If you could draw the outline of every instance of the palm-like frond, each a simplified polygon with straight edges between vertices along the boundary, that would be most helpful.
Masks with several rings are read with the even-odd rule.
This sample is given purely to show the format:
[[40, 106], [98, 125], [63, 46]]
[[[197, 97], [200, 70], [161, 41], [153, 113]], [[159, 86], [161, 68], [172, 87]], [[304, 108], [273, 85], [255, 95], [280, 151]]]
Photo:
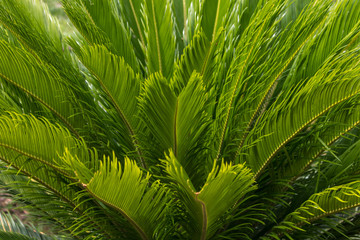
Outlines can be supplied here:
[[119, 211], [132, 225], [142, 239], [149, 239], [156, 238], [156, 234], [155, 230], [163, 219], [167, 211], [167, 206], [170, 200], [168, 196], [168, 190], [165, 188], [157, 181], [148, 186], [150, 175], [148, 174], [144, 177], [140, 168], [132, 161], [128, 159], [125, 160], [124, 169], [119, 164], [116, 158], [113, 155], [113, 159], [108, 158], [104, 160], [99, 169], [84, 187], [97, 199]]
[[[70, 93], [64, 85], [57, 71], [53, 68], [30, 55], [22, 49], [12, 46], [5, 42], [0, 42], [1, 54], [1, 61], [6, 64], [1, 64], [1, 77], [10, 83], [14, 85], [40, 102], [44, 105], [44, 107], [51, 111], [78, 136], [79, 136], [74, 126], [74, 119], [70, 119], [75, 113], [69, 98], [67, 97]], [[33, 78], [37, 78], [37, 82], [29, 82]]]
[[215, 44], [211, 44], [202, 31], [195, 34], [189, 45], [184, 49], [184, 53], [181, 59], [175, 66], [173, 77], [171, 79], [171, 86], [176, 94], [179, 94], [182, 90], [187, 84], [190, 78], [191, 74], [195, 71], [203, 76], [203, 79], [205, 79], [206, 83], [210, 80], [212, 73], [213, 68], [212, 64], [214, 64], [213, 60], [215, 53]]
[[[0, 184], [14, 200], [22, 204], [32, 214], [62, 230], [61, 235], [82, 239], [303, 239], [324, 239], [356, 236], [359, 220], [359, 138], [360, 108], [359, 62], [360, 2], [356, 0], [252, 0], [102, 0], [62, 0], [62, 6], [76, 29], [66, 40], [56, 21], [41, 0], [1, 0], [0, 5], [0, 159]], [[0, 232], [10, 238], [14, 233]]]
[[174, 21], [176, 32], [176, 38], [180, 54], [182, 53], [182, 49], [192, 40], [195, 28], [199, 19], [198, 20], [196, 14], [199, 9], [199, 1], [195, 0], [171, 0], [173, 11], [175, 21]]
[[85, 1], [81, 0], [73, 1], [63, 0], [64, 9], [73, 23], [90, 44], [99, 44], [104, 45], [115, 54], [123, 57], [126, 61], [135, 71], [139, 71], [139, 66], [132, 47], [130, 36], [127, 32], [122, 22], [119, 14], [119, 10], [113, 1], [108, 0], [104, 1]]
[[120, 3], [120, 7], [123, 21], [128, 24], [130, 28], [133, 35], [131, 39], [136, 52], [138, 57], [142, 62], [144, 64], [143, 59], [144, 61], [144, 52], [143, 50], [145, 46], [145, 37], [144, 26], [142, 23], [143, 20], [141, 12], [143, 1], [125, 0], [121, 0]]
[[[64, 46], [62, 34], [61, 34], [58, 23], [55, 19], [50, 16], [47, 6], [40, 0], [33, 1], [25, 0], [27, 1], [15, 2], [6, 0], [2, 2], [0, 10], [1, 12], [0, 16], [1, 22], [24, 46], [32, 52], [32, 51], [39, 55], [43, 60], [50, 64], [58, 66], [63, 70], [69, 70], [72, 63], [69, 50]], [[36, 32], [41, 33], [42, 34], [33, 34]]]
[[137, 99], [140, 93], [141, 81], [139, 75], [135, 75], [134, 71], [126, 63], [123, 58], [117, 56], [112, 54], [105, 47], [97, 46], [91, 47], [85, 47], [81, 49], [75, 49], [75, 51], [82, 62], [98, 81], [109, 100], [113, 105], [119, 120], [119, 124], [116, 124], [116, 128], [121, 136], [121, 140], [122, 147], [127, 155], [136, 152], [137, 156], [140, 160], [143, 167], [146, 167], [145, 163], [142, 159], [143, 157], [139, 147], [137, 134], [139, 122], [137, 116], [138, 114]]
[[[288, 141], [293, 135], [297, 133], [325, 112], [336, 105], [354, 96], [359, 92], [357, 68], [359, 66], [354, 62], [350, 63], [349, 70], [345, 75], [339, 73], [343, 66], [342, 62], [337, 60], [333, 61], [329, 60], [324, 66], [293, 98], [290, 102], [284, 106], [280, 112], [276, 109], [269, 115], [273, 118], [266, 123], [261, 134], [265, 136], [264, 140], [256, 144], [254, 148], [250, 149], [250, 163], [254, 171], [258, 174], [264, 167], [269, 159], [276, 153], [278, 149]], [[346, 61], [345, 65], [349, 64], [345, 59], [353, 59], [356, 61], [357, 50], [344, 53], [343, 60]], [[281, 126], [282, 128], [281, 136], [272, 129], [277, 129]], [[272, 128], [269, 126], [274, 123], [279, 124], [278, 127]], [[260, 146], [261, 152], [257, 152]], [[307, 108], [300, 107], [298, 106], [307, 106]], [[292, 118], [295, 114], [297, 119]], [[299, 109], [301, 112], [296, 113]], [[326, 94], [326, 99], [323, 95]], [[314, 102], [319, 103], [314, 105]], [[322, 84], [318, 85], [320, 81]]]
[[[360, 205], [360, 199], [359, 182], [357, 181], [348, 184], [335, 187], [327, 189], [319, 193], [313, 195], [297, 209], [292, 213], [287, 216], [279, 225], [274, 227], [274, 231], [268, 236], [277, 238], [275, 234], [277, 229], [283, 230], [284, 228], [301, 230], [301, 226], [304, 224], [308, 224], [321, 218], [328, 215], [343, 211], [347, 209], [354, 208]], [[267, 239], [265, 236], [263, 239]]]
[[172, 152], [164, 159], [165, 170], [169, 175], [174, 184], [179, 197], [183, 202], [184, 206], [189, 214], [189, 222], [187, 228], [190, 228], [190, 235], [196, 239], [208, 239], [217, 232], [224, 224], [221, 219], [231, 208], [236, 207], [236, 202], [248, 193], [256, 188], [253, 184], [252, 175], [249, 169], [241, 165], [234, 165], [223, 163], [219, 166], [215, 164], [206, 181], [200, 191], [196, 191], [184, 168], [181, 165]]
[[209, 119], [207, 115], [204, 111], [207, 103], [207, 98], [203, 84], [199, 75], [195, 73], [190, 76], [189, 82], [178, 97], [173, 93], [164, 78], [160, 75], [152, 75], [144, 84], [144, 89], [140, 99], [140, 103], [142, 114], [142, 118], [145, 123], [158, 142], [158, 150], [160, 155], [169, 149], [173, 149], [175, 157], [179, 160], [194, 181], [193, 177], [202, 178], [200, 172], [205, 172], [210, 170], [211, 164], [204, 162], [203, 156], [198, 149], [207, 149], [206, 141], [209, 129]]

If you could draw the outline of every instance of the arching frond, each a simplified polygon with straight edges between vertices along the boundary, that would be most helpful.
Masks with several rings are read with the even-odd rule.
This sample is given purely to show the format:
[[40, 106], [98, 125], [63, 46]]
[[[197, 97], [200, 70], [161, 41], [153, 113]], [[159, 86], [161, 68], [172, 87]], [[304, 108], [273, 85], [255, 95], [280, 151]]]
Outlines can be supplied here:
[[[321, 153], [328, 149], [324, 148], [323, 142], [327, 145], [331, 145], [342, 137], [347, 132], [355, 128], [360, 123], [359, 108], [360, 108], [359, 104], [353, 102], [359, 102], [357, 97], [352, 101], [348, 101], [338, 106], [331, 110], [323, 120], [319, 119], [319, 122], [322, 122], [322, 127], [318, 131], [316, 135], [306, 138], [306, 140], [312, 143], [304, 146], [307, 150], [303, 153], [302, 157], [296, 161], [289, 161], [288, 165], [284, 164], [283, 170], [279, 172], [281, 177], [293, 177], [300, 176], [316, 159]], [[337, 164], [332, 167], [336, 168]], [[299, 152], [301, 148], [300, 146]]]
[[247, 193], [256, 189], [252, 177], [251, 171], [242, 165], [235, 165], [222, 163], [218, 167], [215, 162], [212, 170], [207, 177], [207, 179], [201, 190], [197, 192], [194, 187], [185, 170], [171, 151], [164, 161], [165, 170], [172, 180], [177, 192], [183, 203], [189, 215], [188, 226], [186, 226], [193, 239], [207, 239], [212, 237], [223, 225], [221, 218], [234, 207], [236, 207], [236, 203]]
[[337, 183], [342, 183], [340, 182], [352, 180], [352, 177], [356, 179], [357, 175], [359, 174], [360, 168], [360, 141], [357, 141], [348, 148], [343, 154], [339, 156], [340, 162], [337, 162], [337, 164], [333, 164], [327, 167], [323, 172], [324, 174], [327, 178], [329, 182], [329, 184], [333, 185]]
[[[265, 138], [250, 149], [248, 160], [251, 167], [257, 174], [265, 167], [269, 160], [277, 151], [283, 145], [297, 133], [321, 115], [336, 105], [349, 99], [359, 93], [358, 78], [358, 65], [356, 61], [357, 50], [343, 53], [341, 58], [330, 59], [324, 66], [300, 91], [296, 93], [293, 99], [283, 107], [276, 109], [270, 113], [271, 119], [267, 118], [267, 122], [261, 133]], [[340, 71], [344, 65], [348, 67], [349, 71], [345, 72]], [[280, 135], [274, 130], [281, 126], [282, 130]], [[270, 126], [275, 123], [278, 126], [274, 128]], [[326, 99], [322, 94], [327, 94]], [[257, 151], [261, 148], [261, 152]], [[352, 59], [350, 63], [349, 59]]]
[[[95, 108], [92, 96], [88, 94], [89, 87], [84, 76], [80, 72], [78, 64], [74, 59], [71, 53], [71, 50], [65, 42], [57, 21], [50, 14], [46, 5], [40, 0], [27, 0], [21, 1], [7, 0], [1, 2], [0, 9], [0, 20], [3, 26], [11, 32], [12, 38], [17, 38], [15, 46], [19, 47], [23, 46], [22, 52], [27, 52], [27, 55], [33, 55], [35, 60], [39, 60], [39, 64], [45, 64], [53, 67], [61, 78], [61, 83], [67, 86], [62, 89], [67, 97], [67, 102], [63, 105], [68, 107], [70, 101], [74, 109], [70, 116], [73, 118], [75, 127], [81, 126], [78, 130], [80, 135], [88, 138], [95, 138], [89, 126], [94, 126], [100, 122], [94, 113]], [[25, 67], [16, 65], [12, 67], [22, 68]], [[29, 78], [28, 81], [34, 81], [34, 79]], [[27, 70], [31, 71], [32, 67]], [[56, 80], [60, 80], [57, 76]], [[92, 118], [88, 117], [92, 114]], [[56, 97], [59, 93], [55, 94]]]
[[64, 9], [73, 23], [86, 40], [91, 44], [95, 44], [104, 45], [115, 54], [123, 57], [130, 66], [137, 72], [139, 71], [139, 66], [131, 42], [130, 35], [126, 30], [122, 22], [119, 14], [119, 10], [113, 1], [109, 0], [93, 0], [95, 1], [81, 0], [72, 1], [66, 0], [62, 0]]
[[[329, 188], [319, 193], [313, 195], [297, 209], [292, 213], [287, 216], [279, 225], [275, 226], [272, 230], [268, 235], [270, 237], [276, 237], [276, 231], [279, 230], [283, 233], [283, 229], [292, 230], [301, 230], [301, 226], [312, 222], [329, 215], [344, 211], [348, 209], [356, 207], [360, 205], [360, 185], [359, 180], [351, 183], [344, 185]], [[266, 237], [261, 239], [267, 239]]]
[[68, 96], [70, 92], [63, 83], [57, 71], [52, 67], [30, 55], [22, 49], [12, 46], [5, 42], [0, 42], [0, 46], [1, 50], [0, 57], [3, 63], [0, 68], [0, 76], [2, 77], [8, 82], [17, 87], [22, 91], [28, 94], [40, 102], [66, 125], [77, 135], [79, 135], [74, 126], [75, 123], [73, 118], [72, 118], [75, 113], [75, 109], [70, 101]]
[[[0, 187], [32, 216], [53, 224], [52, 232], [79, 239], [201, 239], [329, 239], [356, 238], [359, 229], [360, 187], [359, 141], [360, 131], [360, 0], [65, 0], [57, 1], [56, 7], [63, 8], [75, 27], [69, 38], [65, 39], [57, 20], [52, 16], [42, 0], [0, 0]], [[16, 233], [0, 231], [1, 238], [14, 238]], [[0, 230], [6, 220], [0, 215]]]
[[156, 234], [155, 230], [163, 219], [167, 211], [167, 206], [170, 202], [167, 189], [162, 186], [160, 182], [157, 181], [148, 186], [150, 175], [143, 176], [143, 171], [132, 161], [126, 158], [123, 170], [114, 155], [112, 159], [108, 158], [104, 160], [99, 169], [89, 181], [85, 184], [86, 188], [93, 196], [121, 213], [132, 225], [142, 239], [156, 239]]
[[[360, 21], [359, 2], [357, 1], [341, 1], [334, 5], [330, 11], [323, 29], [308, 42], [296, 58], [291, 68], [290, 73], [284, 83], [284, 90], [290, 87], [300, 79], [305, 79], [313, 76], [331, 54], [345, 50], [349, 50], [355, 47], [358, 42], [359, 28]], [[342, 32], [335, 31], [333, 30], [341, 28]]]
[[[236, 98], [237, 93], [245, 94], [245, 87], [247, 95], [248, 94], [255, 90], [249, 87], [247, 82], [250, 81], [251, 75], [246, 77], [247, 68], [254, 67], [254, 65], [250, 63], [255, 60], [261, 61], [262, 57], [269, 51], [260, 47], [263, 43], [264, 45], [272, 39], [268, 37], [274, 35], [274, 30], [271, 26], [283, 6], [277, 3], [277, 9], [274, 9], [272, 4], [270, 1], [264, 5], [263, 10], [258, 12], [253, 18], [252, 22], [241, 40], [238, 44], [238, 51], [241, 53], [238, 57], [234, 59], [231, 67], [235, 67], [237, 69], [235, 73], [229, 69], [227, 77], [233, 79], [233, 81], [227, 79], [221, 88], [221, 95], [219, 98], [216, 113], [216, 121], [214, 127], [215, 148], [218, 148], [216, 158], [220, 160], [224, 142], [227, 137], [228, 128], [230, 124], [229, 121], [230, 120], [234, 110], [233, 104], [238, 97]], [[253, 100], [253, 97], [243, 98], [239, 98], [245, 100], [239, 103], [240, 104], [247, 105], [246, 101]], [[273, 10], [270, 12], [275, 15], [268, 14], [271, 7]], [[240, 125], [243, 121], [237, 121]], [[235, 64], [236, 62], [240, 62], [240, 64]]]
[[116, 126], [117, 130], [121, 136], [122, 143], [121, 141], [120, 143], [125, 150], [126, 155], [136, 152], [137, 158], [139, 158], [143, 167], [146, 166], [138, 143], [137, 134], [139, 122], [137, 116], [138, 115], [137, 98], [140, 92], [141, 83], [138, 75], [136, 76], [130, 66], [126, 64], [123, 58], [114, 55], [108, 51], [105, 47], [96, 45], [93, 47], [85, 47], [81, 49], [75, 49], [76, 52], [79, 58], [99, 82], [105, 93], [113, 105], [118, 116], [119, 122]]
[[72, 62], [69, 49], [64, 45], [63, 38], [57, 20], [51, 17], [47, 6], [41, 0], [25, 0], [23, 1], [3, 0], [0, 6], [0, 20], [3, 26], [9, 30], [29, 51], [35, 53], [47, 63], [57, 66], [63, 66], [59, 68], [64, 70], [72, 65]]
[[[245, 89], [241, 92], [242, 97], [251, 101], [244, 106], [242, 102], [239, 102], [238, 109], [241, 109], [239, 123], [247, 123], [243, 130], [242, 129], [240, 135], [241, 140], [236, 154], [241, 154], [241, 149], [246, 143], [246, 139], [249, 131], [263, 114], [265, 109], [269, 108], [269, 104], [276, 91], [277, 87], [282, 84], [282, 78], [286, 70], [303, 47], [325, 24], [326, 14], [332, 2], [328, 1], [323, 3], [313, 2], [301, 13], [294, 23], [289, 26], [289, 30], [285, 31], [278, 35], [276, 32], [279, 27], [280, 22], [274, 25], [273, 33], [276, 40], [276, 44], [268, 43], [275, 47], [275, 53], [270, 49], [267, 50], [271, 57], [265, 61], [261, 60], [252, 64], [258, 65], [254, 70], [267, 73], [264, 75], [261, 74], [250, 78], [246, 85]], [[313, 16], [312, 18], [306, 18], [309, 14]], [[285, 11], [288, 8], [284, 7], [281, 12]], [[271, 66], [269, 69], [267, 66]]]

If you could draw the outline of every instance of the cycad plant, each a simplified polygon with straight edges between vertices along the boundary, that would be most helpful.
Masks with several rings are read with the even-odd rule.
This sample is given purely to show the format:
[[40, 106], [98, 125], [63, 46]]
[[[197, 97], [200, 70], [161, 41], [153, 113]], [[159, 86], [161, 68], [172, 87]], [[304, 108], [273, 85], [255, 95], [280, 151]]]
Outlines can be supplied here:
[[[360, 239], [360, 144], [358, 126], [360, 122], [360, 0], [62, 0], [63, 8], [76, 29], [70, 37], [63, 35], [56, 20], [41, 0], [0, 0], [0, 94], [0, 151], [1, 169], [0, 182], [4, 191], [28, 211], [30, 215], [51, 227], [50, 238], [69, 239]], [[3, 239], [46, 239], [42, 234], [4, 214], [1, 218]]]

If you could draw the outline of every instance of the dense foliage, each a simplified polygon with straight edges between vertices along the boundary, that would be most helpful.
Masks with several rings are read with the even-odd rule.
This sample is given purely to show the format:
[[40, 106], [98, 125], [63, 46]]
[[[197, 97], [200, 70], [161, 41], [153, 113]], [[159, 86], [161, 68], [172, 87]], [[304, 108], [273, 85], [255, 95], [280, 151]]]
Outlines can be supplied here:
[[0, 239], [171, 239], [360, 239], [360, 144], [358, 126], [360, 122], [360, 1], [354, 0], [88, 0], [62, 0], [63, 8], [77, 31], [64, 35], [58, 23], [41, 0], [0, 0], [0, 134], [1, 186], [32, 215], [51, 226], [48, 237], [6, 214], [1, 215]]

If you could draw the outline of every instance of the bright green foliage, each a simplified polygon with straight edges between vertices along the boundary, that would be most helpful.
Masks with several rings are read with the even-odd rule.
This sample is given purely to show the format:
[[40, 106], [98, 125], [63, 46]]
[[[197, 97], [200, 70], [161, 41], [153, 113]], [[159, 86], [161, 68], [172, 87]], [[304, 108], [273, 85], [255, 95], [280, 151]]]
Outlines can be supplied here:
[[146, 239], [358, 239], [360, 230], [360, 130], [360, 1], [354, 0], [61, 0], [62, 7], [75, 28], [72, 33], [64, 34], [42, 0], [0, 0], [0, 187], [16, 202], [28, 210], [30, 219], [39, 219], [50, 229], [48, 237], [9, 215], [0, 214], [0, 239]]
[[149, 76], [152, 73], [159, 72], [166, 77], [171, 76], [173, 70], [175, 50], [175, 39], [173, 35], [173, 27], [169, 2], [166, 0], [144, 0], [144, 21], [146, 41], [143, 47], [146, 58], [146, 71]]
[[[99, 169], [90, 180], [86, 187], [92, 195], [99, 199], [106, 204], [120, 211], [133, 226], [142, 238], [146, 239], [152, 236], [156, 236], [156, 229], [158, 225], [167, 213], [167, 206], [170, 202], [169, 196], [167, 188], [163, 186], [157, 181], [148, 186], [150, 176], [148, 173], [146, 177], [141, 176], [143, 173], [136, 163], [126, 158], [123, 171], [120, 164], [115, 157], [110, 162], [109, 158], [104, 160]], [[110, 187], [113, 191], [109, 191]]]

